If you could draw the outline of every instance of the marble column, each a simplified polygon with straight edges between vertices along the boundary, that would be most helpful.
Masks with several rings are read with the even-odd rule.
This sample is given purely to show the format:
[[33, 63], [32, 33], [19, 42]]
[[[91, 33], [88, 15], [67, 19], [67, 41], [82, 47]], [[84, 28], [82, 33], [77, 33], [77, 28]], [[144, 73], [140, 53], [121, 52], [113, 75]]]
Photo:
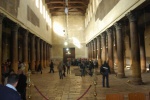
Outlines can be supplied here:
[[106, 33], [102, 33], [101, 36], [101, 41], [102, 51], [101, 55], [102, 61], [102, 65], [104, 62], [105, 60], [106, 62]]
[[115, 65], [114, 65], [115, 67], [118, 63], [117, 52], [117, 43], [116, 36], [117, 38], [116, 33], [115, 27], [114, 29], [113, 27], [113, 31], [114, 41], [114, 51], [113, 49], [114, 53], [114, 59]]
[[114, 73], [114, 65], [113, 52], [113, 33], [112, 28], [110, 28], [106, 30], [108, 38], [108, 63], [110, 67], [111, 73]]
[[2, 41], [3, 39], [2, 46], [3, 46], [2, 49], [2, 63], [5, 63], [7, 61], [8, 57], [7, 48], [8, 50], [8, 39], [6, 35], [5, 34], [3, 38]]
[[31, 58], [31, 67], [30, 65], [32, 73], [36, 72], [35, 71], [35, 35], [31, 35], [31, 56], [30, 54]]
[[141, 71], [142, 73], [146, 72], [146, 61], [145, 48], [145, 37], [144, 39], [145, 34], [144, 36], [145, 28], [144, 27], [140, 27], [138, 31], [139, 32], [140, 46], [140, 55], [141, 67]]
[[47, 65], [49, 68], [49, 61], [50, 63], [49, 54], [49, 44], [46, 44], [46, 53], [47, 51], [46, 55]]
[[21, 31], [23, 32], [23, 39], [24, 37], [23, 42], [23, 61], [26, 66], [25, 67], [26, 74], [28, 71], [29, 64], [28, 61], [28, 37], [29, 31], [25, 30]]
[[97, 38], [97, 49], [98, 61], [99, 66], [101, 66], [101, 37], [99, 35]]
[[90, 51], [89, 49], [90, 53], [90, 60], [92, 60], [92, 42], [89, 43]]
[[92, 59], [94, 59], [94, 41], [92, 40], [91, 42], [92, 46], [91, 44], [92, 48]]
[[11, 44], [12, 42], [11, 47], [12, 45], [11, 49], [12, 48], [11, 53], [12, 57], [11, 55], [11, 61], [12, 59], [11, 63], [12, 61], [11, 65], [12, 69], [17, 73], [18, 69], [18, 33], [19, 25], [15, 23], [14, 22], [11, 26], [11, 36], [12, 40]]
[[44, 67], [43, 66], [43, 40], [40, 40], [40, 62], [43, 70]]
[[1, 82], [2, 78], [2, 72], [1, 74], [2, 70], [1, 72], [2, 59], [2, 28], [3, 22], [2, 24], [3, 19], [5, 16], [4, 15], [0, 13], [0, 83], [3, 83]]
[[125, 16], [127, 16], [129, 20], [130, 30], [131, 44], [131, 48], [132, 66], [131, 64], [132, 70], [132, 78], [131, 83], [134, 84], [142, 84], [141, 70], [140, 57], [139, 41], [138, 28], [137, 22], [137, 18], [135, 17], [137, 17], [134, 13], [130, 12]]
[[46, 42], [43, 42], [43, 66], [45, 69], [46, 65]]
[[116, 34], [117, 38], [116, 36], [117, 46], [117, 57], [118, 59], [117, 68], [118, 66], [117, 71], [117, 77], [120, 78], [124, 78], [125, 77], [124, 66], [124, 46], [123, 48], [124, 44], [123, 41], [124, 37], [123, 36], [122, 27], [121, 23], [117, 22], [119, 23], [115, 23], [114, 25], [116, 29]]
[[95, 52], [94, 50], [95, 53], [95, 55], [94, 59], [97, 60], [97, 38], [95, 38], [94, 41], [95, 41], [94, 44], [95, 45], [94, 48]]
[[36, 45], [37, 43], [36, 48], [37, 51], [36, 52], [36, 68], [35, 68], [37, 71], [38, 67], [39, 63], [40, 65], [40, 40], [37, 36], [36, 41]]

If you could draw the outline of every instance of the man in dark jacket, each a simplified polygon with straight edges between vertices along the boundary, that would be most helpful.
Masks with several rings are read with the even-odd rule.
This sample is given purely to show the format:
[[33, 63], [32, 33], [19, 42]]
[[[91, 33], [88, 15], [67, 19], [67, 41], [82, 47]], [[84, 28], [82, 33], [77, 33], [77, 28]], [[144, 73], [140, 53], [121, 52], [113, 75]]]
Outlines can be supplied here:
[[16, 86], [18, 82], [19, 77], [18, 76], [17, 74], [11, 74], [8, 76], [8, 80], [6, 86], [0, 85], [0, 100], [21, 100], [21, 98], [15, 87], [16, 87]]
[[108, 62], [107, 64], [105, 60], [104, 64], [100, 67], [100, 72], [102, 75], [102, 83], [104, 88], [105, 86], [105, 78], [106, 80], [106, 87], [109, 88], [109, 78], [110, 68], [108, 64]]

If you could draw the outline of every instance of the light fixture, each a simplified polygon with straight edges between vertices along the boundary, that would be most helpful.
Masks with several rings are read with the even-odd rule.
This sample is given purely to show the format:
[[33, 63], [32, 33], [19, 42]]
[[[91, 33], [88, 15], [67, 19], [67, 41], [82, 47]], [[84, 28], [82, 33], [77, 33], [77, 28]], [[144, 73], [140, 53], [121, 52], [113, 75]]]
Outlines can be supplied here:
[[65, 40], [64, 45], [67, 46], [68, 44], [67, 40], [66, 42]]
[[69, 49], [70, 48], [66, 48], [67, 52]]

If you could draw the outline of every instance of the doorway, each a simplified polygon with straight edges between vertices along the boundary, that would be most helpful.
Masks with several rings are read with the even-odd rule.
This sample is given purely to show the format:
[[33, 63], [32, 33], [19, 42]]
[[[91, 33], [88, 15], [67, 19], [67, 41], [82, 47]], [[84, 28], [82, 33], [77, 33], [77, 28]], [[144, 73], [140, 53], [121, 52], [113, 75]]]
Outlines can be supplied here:
[[63, 48], [63, 60], [65, 64], [69, 58], [71, 61], [71, 59], [75, 59], [75, 48]]

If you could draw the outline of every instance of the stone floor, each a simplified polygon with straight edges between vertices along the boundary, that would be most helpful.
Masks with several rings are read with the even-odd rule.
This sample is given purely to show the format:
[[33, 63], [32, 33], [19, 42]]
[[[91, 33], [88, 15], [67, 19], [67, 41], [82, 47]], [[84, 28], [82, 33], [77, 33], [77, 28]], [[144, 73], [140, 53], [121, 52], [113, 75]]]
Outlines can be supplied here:
[[[148, 94], [150, 91], [150, 73], [147, 72], [147, 73], [142, 74], [142, 79], [145, 85], [132, 85], [127, 83], [128, 80], [130, 80], [131, 72], [129, 69], [125, 69], [126, 75], [127, 78], [124, 78], [120, 79], [116, 78], [115, 74], [110, 74], [110, 88], [103, 88], [102, 85], [102, 80], [101, 75], [96, 75], [97, 79], [96, 91], [97, 95], [95, 99], [94, 94], [94, 92], [95, 90], [93, 82], [95, 80], [95, 76], [90, 77], [92, 76], [87, 75], [84, 77], [79, 76], [77, 70], [78, 67], [76, 66], [71, 66], [71, 73], [67, 75], [63, 79], [59, 79], [58, 73], [57, 69], [55, 69], [55, 73], [47, 73], [49, 72], [49, 68], [48, 67], [44, 69], [43, 70], [43, 74], [39, 73], [32, 74], [31, 76], [31, 80], [32, 82], [47, 99], [44, 99], [40, 94], [34, 87], [33, 85], [31, 88], [31, 93], [32, 95], [30, 100], [79, 100], [78, 98], [82, 96], [89, 87], [91, 85], [92, 85], [90, 89], [88, 91], [80, 100], [105, 100], [106, 96], [106, 94], [110, 94], [119, 93], [124, 94], [124, 96], [125, 100], [128, 100], [128, 93], [137, 92], [144, 92], [147, 97], [147, 99], [145, 100], [149, 100]], [[27, 96], [29, 92], [29, 89], [27, 89]], [[96, 70], [99, 71], [99, 70], [100, 69]]]

